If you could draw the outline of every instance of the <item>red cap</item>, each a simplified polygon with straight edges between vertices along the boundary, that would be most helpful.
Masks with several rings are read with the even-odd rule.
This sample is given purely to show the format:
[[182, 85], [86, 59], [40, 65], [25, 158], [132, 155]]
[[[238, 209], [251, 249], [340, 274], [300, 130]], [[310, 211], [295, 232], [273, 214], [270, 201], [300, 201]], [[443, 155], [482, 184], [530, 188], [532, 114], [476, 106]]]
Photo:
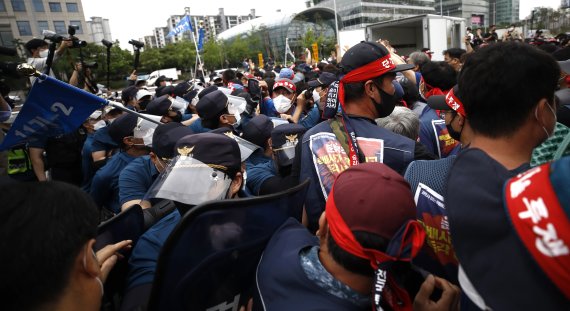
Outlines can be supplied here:
[[416, 209], [411, 190], [409, 185], [402, 176], [382, 163], [365, 163], [349, 168], [339, 175], [334, 184], [333, 190], [334, 194], [333, 200], [339, 213], [351, 231], [362, 231], [375, 234], [389, 240], [393, 237], [403, 224], [410, 220], [416, 219]]

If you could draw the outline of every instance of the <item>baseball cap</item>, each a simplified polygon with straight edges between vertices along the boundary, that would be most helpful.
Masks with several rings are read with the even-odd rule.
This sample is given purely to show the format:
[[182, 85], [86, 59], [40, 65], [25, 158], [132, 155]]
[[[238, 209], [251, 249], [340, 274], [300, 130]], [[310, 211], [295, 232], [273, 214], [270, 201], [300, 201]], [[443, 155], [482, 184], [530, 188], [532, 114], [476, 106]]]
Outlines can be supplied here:
[[182, 137], [194, 134], [194, 132], [188, 127], [176, 122], [171, 122], [169, 123], [161, 124], [157, 126], [154, 132], [152, 140], [152, 147], [153, 151], [159, 158], [166, 159], [170, 159], [174, 157], [175, 153], [174, 148], [176, 144]]
[[160, 83], [166, 81], [172, 81], [172, 79], [171, 78], [167, 78], [167, 77], [163, 75], [159, 77], [158, 77], [154, 84], [158, 87], [159, 85], [160, 87]]
[[206, 120], [210, 120], [214, 118], [227, 107], [228, 103], [228, 97], [224, 93], [219, 90], [215, 90], [208, 93], [203, 97], [200, 93], [200, 98], [196, 106], [197, 111], [201, 119]]
[[182, 97], [193, 89], [193, 85], [190, 83], [186, 81], [179, 83], [173, 88], [172, 94], [173, 93], [176, 97]]
[[254, 117], [243, 127], [242, 136], [244, 139], [249, 141], [253, 143], [262, 148], [266, 147], [267, 140], [271, 137], [272, 130], [274, 129], [274, 125], [270, 118], [265, 115], [260, 114]]
[[170, 85], [168, 86], [162, 86], [158, 87], [155, 91], [155, 96], [158, 97], [162, 96], [163, 95], [169, 95], [173, 94], [174, 88], [174, 87]]
[[130, 113], [125, 113], [113, 121], [108, 127], [108, 133], [112, 140], [117, 144], [121, 145], [123, 141], [123, 138], [128, 137], [133, 135], [134, 128], [137, 126], [138, 120], [138, 116], [134, 114]]
[[155, 98], [150, 102], [148, 104], [145, 112], [152, 115], [161, 116], [166, 115], [172, 104], [171, 99], [170, 101], [169, 95], [162, 95], [162, 96]]
[[[345, 74], [353, 70], [366, 65], [384, 57], [389, 55], [388, 50], [384, 46], [374, 42], [361, 41], [361, 42], [350, 48], [344, 55], [339, 65]], [[414, 64], [402, 64], [397, 66], [388, 72], [397, 72], [414, 69]]]
[[273, 90], [275, 90], [281, 87], [287, 89], [289, 92], [294, 93], [296, 92], [296, 86], [294, 82], [289, 79], [283, 78], [281, 79], [277, 79], [275, 82], [273, 86]]
[[427, 103], [429, 107], [435, 110], [441, 110], [448, 111], [453, 110], [462, 115], [462, 116], [466, 116], [464, 105], [461, 100], [461, 92], [458, 85], [455, 85], [448, 93], [447, 95], [432, 95], [427, 99]]
[[312, 80], [307, 83], [309, 87], [315, 87], [322, 86], [327, 87], [333, 82], [337, 80], [337, 76], [332, 73], [328, 72], [323, 72], [319, 77], [319, 78]]
[[351, 231], [360, 231], [374, 234], [388, 240], [392, 238], [405, 222], [416, 219], [416, 209], [412, 193], [409, 185], [402, 176], [384, 164], [380, 163], [364, 163], [359, 165], [350, 167], [338, 176], [331, 191], [334, 195], [328, 197], [335, 202], [327, 203], [327, 211], [329, 204], [334, 203], [341, 216]]
[[218, 90], [218, 87], [214, 85], [213, 85], [205, 88], [198, 93], [198, 98], [201, 98], [214, 91]]
[[147, 90], [145, 89], [139, 89], [136, 94], [136, 99], [137, 101], [144, 97], [145, 96], [152, 96], [153, 94]]
[[281, 166], [287, 166], [293, 164], [293, 161], [296, 155], [295, 150], [298, 143], [302, 139], [302, 135], [308, 130], [304, 126], [297, 124], [282, 124], [275, 127], [271, 133], [272, 147], [276, 157], [276, 162]]
[[292, 80], [295, 76], [294, 71], [289, 68], [284, 68], [279, 71], [279, 78], [282, 79], [287, 79]]
[[185, 136], [178, 141], [175, 146], [177, 154], [183, 155], [185, 146], [186, 150], [191, 149], [191, 156], [196, 159], [205, 164], [221, 170], [227, 173], [233, 173], [240, 172], [241, 166], [240, 150], [237, 142], [229, 137], [228, 136], [211, 133], [201, 133], [192, 135]]

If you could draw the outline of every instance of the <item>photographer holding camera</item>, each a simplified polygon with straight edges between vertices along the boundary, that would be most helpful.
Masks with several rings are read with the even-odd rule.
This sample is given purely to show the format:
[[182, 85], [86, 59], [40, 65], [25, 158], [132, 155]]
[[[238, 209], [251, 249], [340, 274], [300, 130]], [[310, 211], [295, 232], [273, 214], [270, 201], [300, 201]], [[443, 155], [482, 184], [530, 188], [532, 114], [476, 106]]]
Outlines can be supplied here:
[[[26, 50], [29, 52], [30, 56], [27, 60], [27, 63], [35, 67], [38, 71], [43, 72], [46, 66], [48, 57], [48, 48], [49, 44], [45, 41], [41, 39], [34, 38], [26, 43], [25, 46]], [[72, 42], [68, 40], [62, 40], [59, 46], [54, 55], [53, 61], [57, 61], [58, 58], [63, 55], [66, 48], [72, 46]], [[48, 76], [55, 77], [53, 72], [51, 69]], [[34, 77], [30, 77], [30, 82], [33, 82]]]

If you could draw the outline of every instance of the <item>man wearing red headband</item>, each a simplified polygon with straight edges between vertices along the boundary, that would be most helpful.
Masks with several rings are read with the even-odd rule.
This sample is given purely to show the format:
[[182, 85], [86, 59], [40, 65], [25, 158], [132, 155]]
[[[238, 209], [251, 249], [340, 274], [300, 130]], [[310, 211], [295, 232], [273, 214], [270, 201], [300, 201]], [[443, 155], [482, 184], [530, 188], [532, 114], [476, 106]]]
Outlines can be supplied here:
[[[396, 103], [394, 95], [395, 91], [393, 83], [397, 72], [413, 69], [414, 65], [395, 65], [390, 54], [384, 46], [371, 42], [362, 42], [347, 50], [340, 64], [344, 75], [337, 84], [337, 81], [330, 85], [322, 117], [333, 119], [321, 123], [306, 132], [303, 138], [301, 180], [308, 178], [312, 180], [305, 204], [310, 230], [316, 230], [318, 219], [324, 208], [325, 202], [335, 177], [350, 166], [366, 162], [382, 162], [401, 174], [413, 159], [432, 159], [436, 158], [425, 147], [413, 140], [378, 127], [374, 119], [385, 117], [391, 114]], [[341, 107], [340, 114], [337, 114], [338, 103]]]
[[[256, 278], [259, 299], [268, 310], [412, 310], [412, 301], [417, 292], [412, 287], [418, 288], [422, 282], [422, 276], [411, 269], [410, 261], [422, 247], [425, 236], [422, 226], [415, 220], [415, 207], [409, 186], [399, 174], [381, 163], [365, 163], [348, 169], [338, 176], [326, 204], [326, 210], [320, 217], [317, 237], [313, 236], [299, 223], [292, 219], [285, 223], [272, 237], [259, 263]], [[414, 310], [431, 310], [435, 306], [447, 306], [446, 311], [457, 305], [458, 289], [441, 279], [435, 279], [430, 276], [421, 288], [414, 304]], [[439, 302], [430, 301], [429, 297], [435, 285], [444, 291]]]

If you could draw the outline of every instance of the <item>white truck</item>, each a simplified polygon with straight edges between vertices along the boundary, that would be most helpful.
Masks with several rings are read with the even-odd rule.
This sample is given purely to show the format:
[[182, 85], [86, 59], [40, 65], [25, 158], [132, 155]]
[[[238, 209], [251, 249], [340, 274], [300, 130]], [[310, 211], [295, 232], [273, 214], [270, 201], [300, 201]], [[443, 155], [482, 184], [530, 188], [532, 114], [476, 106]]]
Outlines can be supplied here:
[[[396, 49], [398, 54], [403, 56], [422, 49], [427, 48], [434, 52], [432, 59], [438, 61], [443, 60], [442, 52], [447, 49], [452, 48], [461, 48], [465, 49], [465, 44], [463, 40], [466, 34], [465, 19], [445, 16], [433, 15], [429, 14], [389, 21], [381, 22], [369, 25], [365, 28], [362, 40], [375, 41], [382, 39], [388, 40], [392, 46]], [[351, 34], [350, 36], [355, 41], [355, 34]], [[343, 39], [342, 32], [338, 38]], [[340, 46], [344, 46], [342, 42]]]
[[165, 78], [170, 78], [174, 81], [178, 80], [180, 72], [175, 68], [170, 68], [166, 69], [162, 69], [155, 71], [152, 72], [149, 76], [147, 80], [147, 85], [154, 85], [154, 84], [158, 77], [163, 76], [167, 77]]

